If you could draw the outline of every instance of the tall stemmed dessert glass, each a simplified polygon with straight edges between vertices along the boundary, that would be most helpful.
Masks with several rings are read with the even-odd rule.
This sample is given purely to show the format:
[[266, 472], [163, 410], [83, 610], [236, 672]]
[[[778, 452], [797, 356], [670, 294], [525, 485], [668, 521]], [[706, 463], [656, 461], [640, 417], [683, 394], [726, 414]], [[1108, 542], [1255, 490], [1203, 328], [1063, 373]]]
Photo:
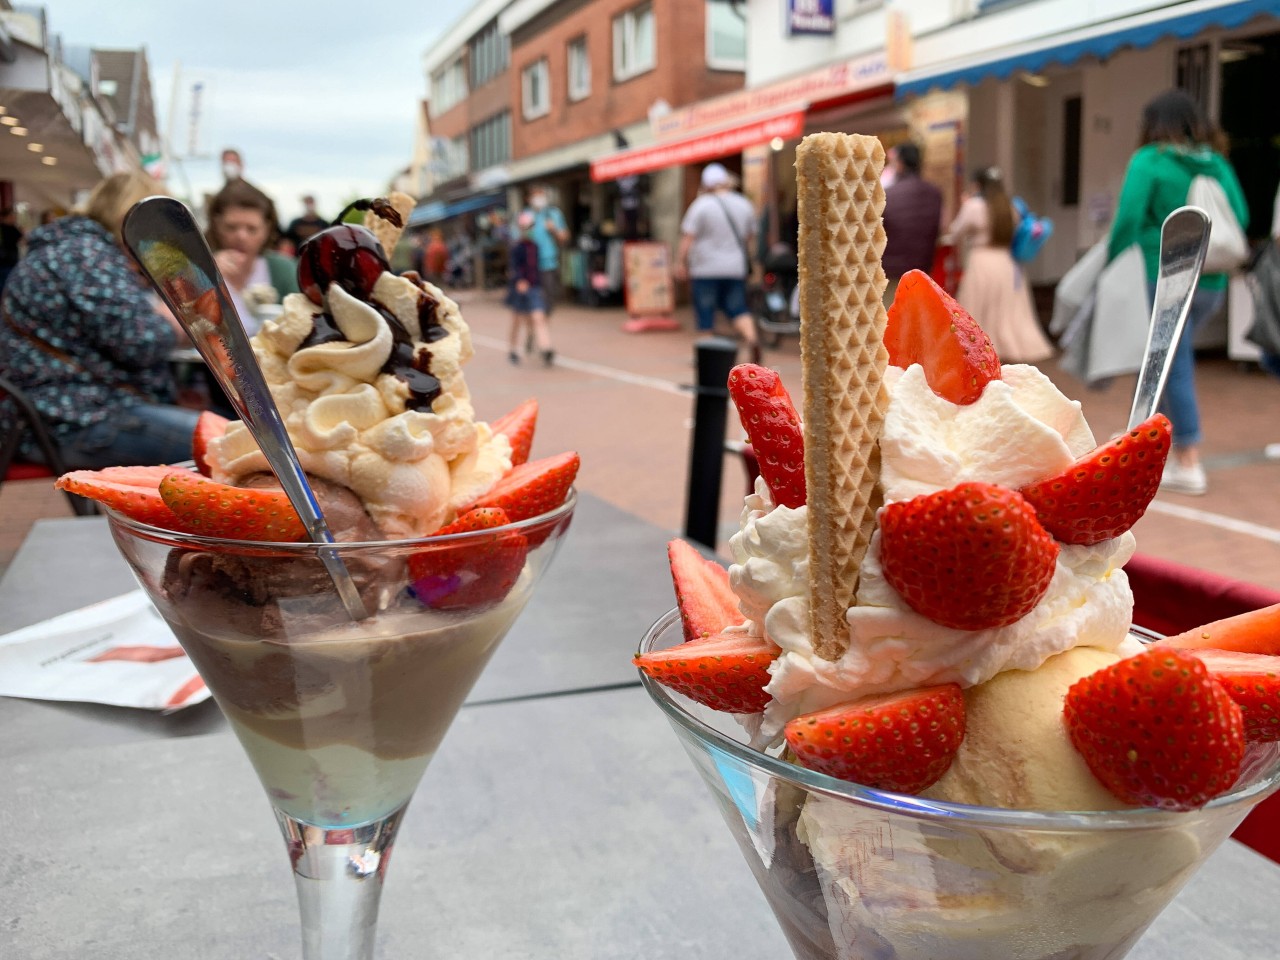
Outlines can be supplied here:
[[882, 305], [881, 148], [874, 139], [820, 133], [798, 148], [804, 423], [776, 372], [749, 363], [733, 369], [727, 385], [760, 463], [760, 479], [745, 503], [728, 573], [678, 540], [668, 550], [678, 607], [650, 628], [635, 659], [645, 685], [708, 786], [798, 959], [805, 960], [1118, 960], [1253, 806], [1280, 787], [1280, 606], [1211, 624], [1175, 638], [1155, 638], [1129, 625], [1134, 600], [1122, 567], [1135, 549], [1131, 529], [1155, 494], [1170, 445], [1170, 421], [1149, 409], [1203, 256], [1204, 217], [1183, 211], [1169, 219], [1151, 351], [1129, 432], [1098, 446], [1079, 409], [1033, 366], [1001, 364], [989, 339], [964, 309], [919, 270], [904, 275], [887, 318]]
[[136, 207], [124, 223], [125, 242], [194, 341], [244, 419], [238, 424], [205, 414], [195, 436], [197, 472], [184, 468], [116, 468], [67, 474], [59, 483], [107, 504], [110, 527], [120, 551], [205, 680], [260, 777], [287, 843], [300, 902], [305, 960], [366, 960], [372, 956], [380, 894], [392, 844], [410, 798], [466, 695], [529, 598], [567, 530], [575, 504], [576, 453], [526, 463], [537, 409], [531, 400], [492, 426], [475, 421], [460, 367], [470, 354], [469, 335], [454, 303], [415, 275], [391, 275], [382, 250], [398, 233], [399, 215], [390, 201], [367, 202], [369, 229], [342, 223], [320, 234], [301, 249], [300, 287], [250, 348], [210, 254], [185, 207], [158, 197]]

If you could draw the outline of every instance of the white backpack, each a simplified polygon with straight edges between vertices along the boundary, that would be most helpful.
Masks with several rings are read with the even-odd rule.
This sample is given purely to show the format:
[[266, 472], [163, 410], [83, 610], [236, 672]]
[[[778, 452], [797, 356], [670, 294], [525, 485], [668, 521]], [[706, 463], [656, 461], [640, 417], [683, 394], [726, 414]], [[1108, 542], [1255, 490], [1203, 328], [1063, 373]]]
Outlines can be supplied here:
[[1205, 273], [1228, 273], [1242, 266], [1248, 257], [1249, 251], [1247, 240], [1237, 220], [1222, 186], [1215, 178], [1202, 174], [1194, 177], [1188, 191], [1187, 204], [1201, 208], [1209, 216], [1211, 227], [1208, 249], [1203, 268]]

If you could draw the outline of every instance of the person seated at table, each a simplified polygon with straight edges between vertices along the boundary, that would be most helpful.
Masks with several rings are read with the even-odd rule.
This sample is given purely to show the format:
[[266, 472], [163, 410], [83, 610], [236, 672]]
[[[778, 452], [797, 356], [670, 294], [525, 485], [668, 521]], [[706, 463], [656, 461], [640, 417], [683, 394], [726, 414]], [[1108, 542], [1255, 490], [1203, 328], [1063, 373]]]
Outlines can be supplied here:
[[[118, 173], [97, 184], [82, 209], [31, 231], [27, 256], [14, 269], [0, 298], [0, 374], [24, 392], [45, 420], [70, 468], [168, 464], [190, 459], [192, 434], [199, 412], [174, 405], [174, 383], [167, 360], [174, 347], [189, 342], [179, 323], [156, 298], [123, 247], [120, 230], [125, 214], [137, 201], [161, 192], [159, 183], [142, 173]], [[19, 456], [39, 463], [42, 454], [28, 436]], [[17, 414], [0, 401], [0, 434]]]
[[298, 292], [295, 260], [272, 249], [278, 233], [278, 222], [274, 202], [258, 188], [243, 180], [232, 180], [211, 198], [208, 209], [209, 221], [207, 237], [236, 308], [250, 337], [260, 328], [263, 318], [287, 293]]

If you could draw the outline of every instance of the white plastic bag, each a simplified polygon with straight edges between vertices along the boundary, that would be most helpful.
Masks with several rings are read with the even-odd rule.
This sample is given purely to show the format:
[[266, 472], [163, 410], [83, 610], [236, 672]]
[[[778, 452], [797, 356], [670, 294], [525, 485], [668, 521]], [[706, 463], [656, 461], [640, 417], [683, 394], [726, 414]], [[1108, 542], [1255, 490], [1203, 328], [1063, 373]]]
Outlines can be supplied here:
[[1128, 247], [1099, 273], [1091, 310], [1087, 300], [1080, 309], [1081, 314], [1075, 326], [1064, 339], [1063, 368], [1089, 385], [1114, 376], [1133, 373], [1140, 369], [1145, 351], [1150, 322], [1150, 305], [1145, 263], [1141, 248], [1135, 243]]
[[1246, 237], [1237, 220], [1222, 186], [1215, 178], [1202, 174], [1193, 179], [1188, 192], [1187, 201], [1189, 205], [1201, 208], [1209, 217], [1211, 225], [1209, 244], [1203, 269], [1205, 273], [1228, 273], [1242, 266], [1248, 257], [1249, 249]]

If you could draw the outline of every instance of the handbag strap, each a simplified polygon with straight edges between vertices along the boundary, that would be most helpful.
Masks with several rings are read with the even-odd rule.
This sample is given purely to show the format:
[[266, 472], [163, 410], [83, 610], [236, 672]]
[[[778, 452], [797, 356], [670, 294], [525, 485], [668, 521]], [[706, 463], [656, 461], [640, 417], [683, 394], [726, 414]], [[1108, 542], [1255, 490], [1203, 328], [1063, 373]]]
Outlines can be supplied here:
[[732, 234], [737, 242], [744, 255], [744, 262], [747, 268], [747, 272], [750, 273], [751, 265], [751, 258], [744, 239], [740, 234], [734, 221], [730, 209], [718, 193], [710, 194], [716, 201], [724, 213]]
[[[93, 379], [93, 374], [81, 363], [69, 354], [44, 340], [31, 331], [20, 326], [6, 306], [0, 304], [0, 311], [3, 315], [3, 322], [11, 330], [47, 356], [51, 357], [71, 368], [75, 373], [86, 375]], [[144, 400], [149, 399], [143, 391], [130, 383], [120, 383], [115, 385]]]

